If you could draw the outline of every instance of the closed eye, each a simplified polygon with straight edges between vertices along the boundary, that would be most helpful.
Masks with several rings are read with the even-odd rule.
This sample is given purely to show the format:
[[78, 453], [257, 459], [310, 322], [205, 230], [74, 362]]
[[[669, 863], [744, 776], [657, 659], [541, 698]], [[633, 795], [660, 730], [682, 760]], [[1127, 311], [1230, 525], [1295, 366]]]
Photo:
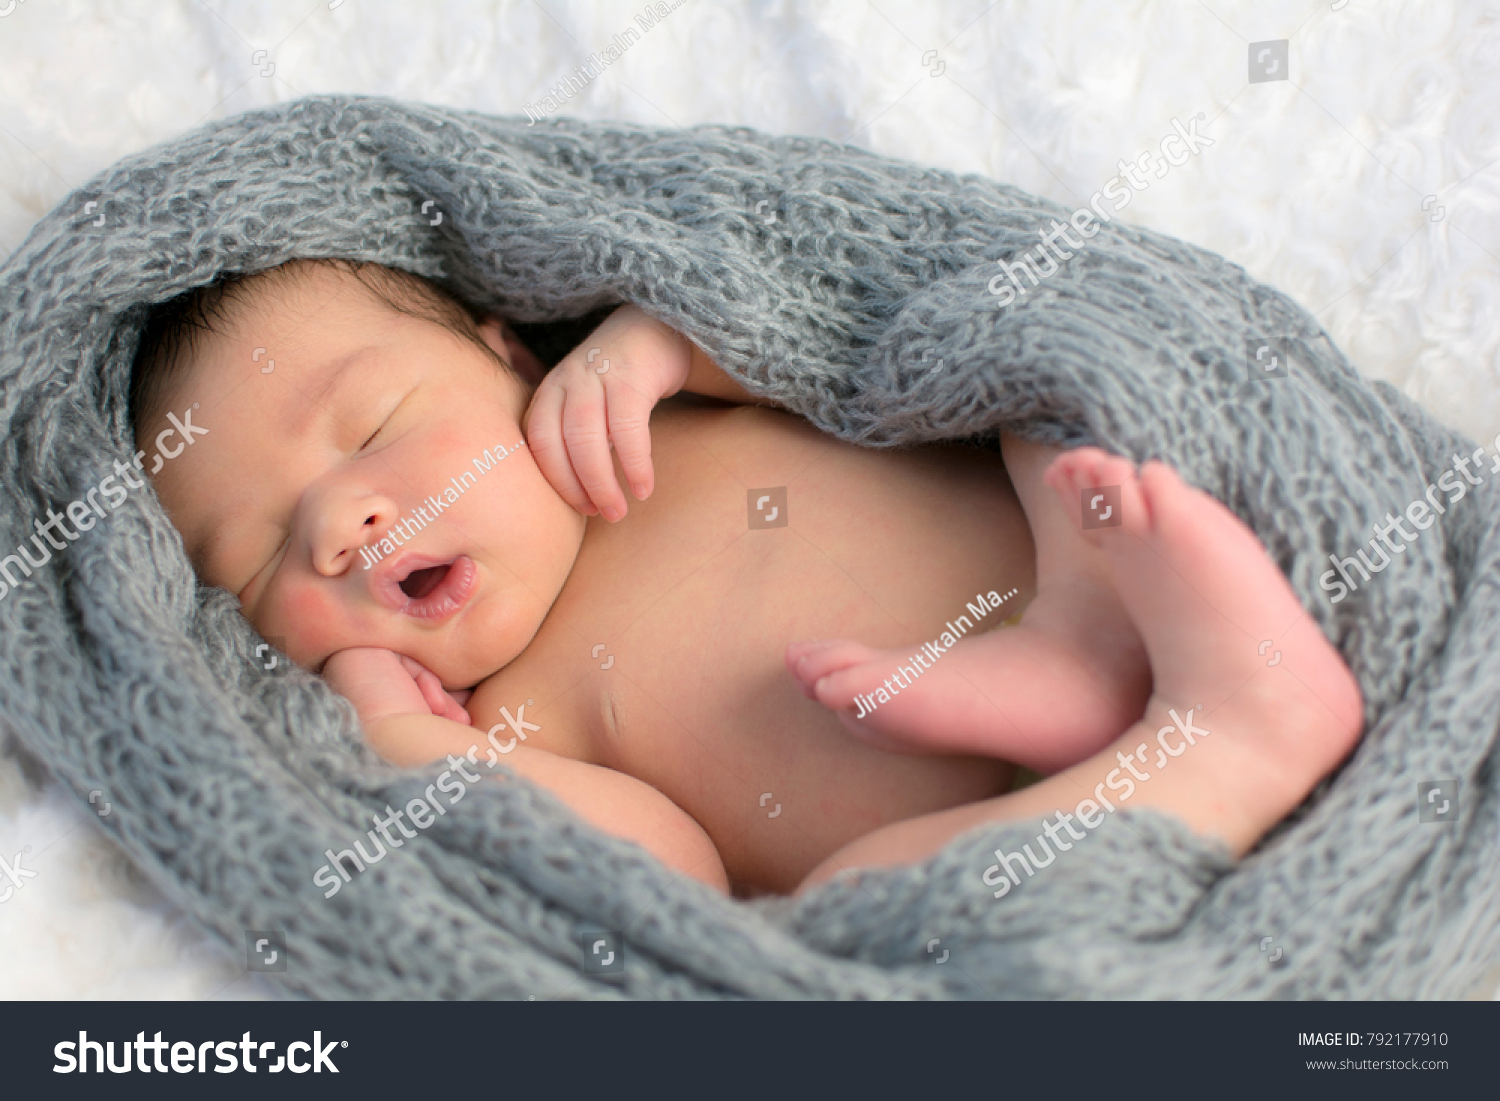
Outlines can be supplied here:
[[409, 394], [404, 396], [388, 413], [377, 429], [361, 446], [358, 453], [367, 449], [382, 432], [390, 425], [391, 421], [405, 404]]
[[362, 451], [369, 447], [370, 445], [383, 430], [389, 422], [387, 419], [362, 445], [359, 450]]
[[285, 533], [273, 549], [271, 554], [260, 567], [241, 585], [236, 593], [237, 598], [243, 603], [245, 594], [256, 582], [261, 577], [276, 566], [283, 552], [291, 542], [291, 532], [289, 524], [285, 529]]

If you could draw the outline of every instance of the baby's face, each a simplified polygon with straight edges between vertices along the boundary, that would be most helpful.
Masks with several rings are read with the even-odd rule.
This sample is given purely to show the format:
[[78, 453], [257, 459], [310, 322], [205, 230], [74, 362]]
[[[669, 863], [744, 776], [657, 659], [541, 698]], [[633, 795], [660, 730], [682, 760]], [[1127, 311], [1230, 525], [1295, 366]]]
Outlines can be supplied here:
[[[572, 568], [586, 522], [548, 485], [524, 443], [520, 423], [531, 392], [471, 342], [434, 323], [397, 313], [343, 271], [316, 269], [297, 282], [250, 289], [225, 334], [210, 337], [166, 405], [174, 414], [192, 407], [194, 425], [209, 430], [155, 476], [155, 486], [202, 580], [238, 594], [243, 612], [263, 636], [283, 640], [292, 659], [316, 670], [336, 651], [357, 646], [377, 646], [408, 655], [435, 672], [449, 689], [470, 686], [518, 656], [538, 629]], [[498, 321], [481, 326], [487, 343], [514, 362]], [[503, 447], [512, 453], [482, 474], [475, 461], [488, 465]]]

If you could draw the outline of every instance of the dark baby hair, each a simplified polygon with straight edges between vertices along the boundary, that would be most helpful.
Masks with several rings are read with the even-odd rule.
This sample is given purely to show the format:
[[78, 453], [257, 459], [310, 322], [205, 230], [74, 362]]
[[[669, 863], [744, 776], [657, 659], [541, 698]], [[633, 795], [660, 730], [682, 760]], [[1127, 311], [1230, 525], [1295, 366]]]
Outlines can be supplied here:
[[335, 268], [354, 276], [374, 297], [396, 311], [441, 325], [462, 338], [472, 341], [509, 372], [512, 366], [485, 343], [479, 331], [476, 317], [460, 300], [434, 282], [419, 275], [374, 263], [339, 259], [301, 259], [256, 273], [225, 273], [214, 281], [151, 307], [134, 360], [128, 403], [131, 425], [138, 438], [161, 413], [172, 384], [181, 377], [205, 338], [222, 332], [229, 324], [233, 305], [252, 289], [297, 279], [311, 267]]

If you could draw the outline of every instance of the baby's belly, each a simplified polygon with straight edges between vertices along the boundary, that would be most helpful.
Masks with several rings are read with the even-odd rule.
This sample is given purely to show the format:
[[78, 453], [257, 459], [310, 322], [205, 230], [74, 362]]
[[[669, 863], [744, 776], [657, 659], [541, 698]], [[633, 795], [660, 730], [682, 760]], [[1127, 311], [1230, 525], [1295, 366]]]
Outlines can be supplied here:
[[994, 795], [1010, 786], [1012, 766], [983, 758], [902, 756], [867, 747], [848, 733], [828, 710], [803, 696], [783, 665], [784, 648], [793, 640], [847, 637], [877, 648], [911, 646], [936, 637], [981, 592], [1019, 590], [1006, 609], [1022, 608], [1033, 592], [1033, 551], [1029, 531], [998, 456], [959, 447], [876, 453], [841, 443], [784, 414], [750, 408], [733, 410], [669, 409], [652, 420], [658, 491], [616, 527], [593, 522], [568, 587], [548, 623], [577, 651], [580, 636], [605, 645], [608, 653], [584, 664], [568, 693], [583, 736], [574, 753], [649, 782], [694, 816], [718, 846], [733, 882], [746, 889], [788, 891], [833, 851], [881, 825]]
[[[971, 757], [903, 756], [871, 748], [852, 737], [829, 711], [799, 694], [782, 665], [781, 652], [788, 639], [847, 633], [855, 638], [870, 632], [812, 629], [792, 608], [741, 607], [728, 600], [718, 605], [728, 620], [719, 634], [686, 630], [662, 646], [654, 662], [607, 687], [603, 706], [611, 712], [599, 737], [599, 762], [647, 781], [693, 815], [715, 842], [735, 890], [789, 892], [816, 866], [844, 845], [887, 823], [989, 797], [1009, 788], [1015, 769], [1004, 762]], [[731, 636], [733, 617], [760, 618], [755, 630]]]

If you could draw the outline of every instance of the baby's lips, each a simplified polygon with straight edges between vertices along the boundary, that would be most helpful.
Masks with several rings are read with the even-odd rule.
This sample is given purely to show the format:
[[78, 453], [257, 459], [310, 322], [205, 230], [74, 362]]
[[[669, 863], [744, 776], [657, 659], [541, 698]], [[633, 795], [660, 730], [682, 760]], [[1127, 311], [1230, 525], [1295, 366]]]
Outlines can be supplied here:
[[447, 560], [407, 553], [382, 561], [376, 568], [371, 577], [371, 591], [376, 600], [393, 611], [401, 611], [407, 607], [411, 600], [399, 585], [415, 571], [447, 564]]
[[[370, 580], [371, 593], [375, 600], [392, 611], [436, 624], [446, 620], [472, 599], [477, 582], [476, 564], [465, 554], [449, 558], [437, 558], [423, 555], [403, 554], [399, 558], [382, 562]], [[410, 596], [400, 587], [414, 572], [445, 566], [446, 570], [434, 588], [419, 597]]]

